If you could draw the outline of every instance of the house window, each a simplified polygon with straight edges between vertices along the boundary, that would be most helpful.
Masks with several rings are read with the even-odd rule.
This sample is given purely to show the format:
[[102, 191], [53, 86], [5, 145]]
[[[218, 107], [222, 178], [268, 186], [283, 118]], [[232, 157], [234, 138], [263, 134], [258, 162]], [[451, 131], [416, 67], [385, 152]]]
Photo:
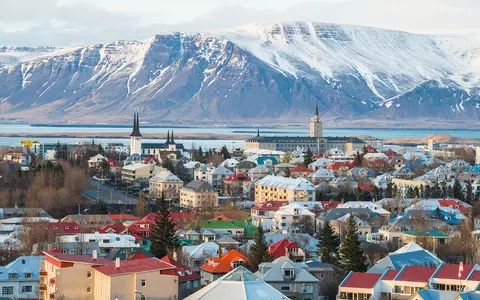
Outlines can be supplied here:
[[22, 286], [22, 293], [28, 293], [32, 292], [32, 286]]
[[141, 280], [141, 286], [144, 287], [146, 286], [146, 280]]
[[13, 286], [6, 286], [2, 287], [2, 295], [12, 295], [13, 293]]
[[305, 284], [303, 287], [302, 292], [305, 293], [313, 293], [313, 286], [310, 284]]
[[289, 291], [290, 290], [290, 286], [288, 285], [284, 285], [282, 286], [281, 287], [281, 291]]
[[24, 273], [24, 277], [27, 278], [31, 278], [32, 276], [32, 274], [30, 273]]
[[87, 271], [87, 278], [91, 278], [92, 276], [92, 272], [91, 271]]
[[87, 288], [87, 293], [91, 293], [91, 288], [89, 285]]
[[16, 279], [17, 278], [17, 274], [16, 273], [12, 273], [10, 274], [9, 275], [9, 279]]
[[294, 270], [284, 270], [284, 277], [293, 277], [294, 275]]

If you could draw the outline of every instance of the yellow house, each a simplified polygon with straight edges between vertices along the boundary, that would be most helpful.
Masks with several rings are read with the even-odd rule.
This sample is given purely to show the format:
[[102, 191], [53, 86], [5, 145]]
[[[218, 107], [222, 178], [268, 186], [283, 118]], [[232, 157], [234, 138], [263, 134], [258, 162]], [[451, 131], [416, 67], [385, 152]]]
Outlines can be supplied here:
[[171, 172], [166, 170], [159, 173], [150, 179], [149, 184], [149, 189], [150, 197], [153, 199], [163, 196], [168, 199], [178, 199], [179, 197], [180, 190], [183, 186], [184, 182]]
[[308, 201], [315, 201], [315, 189], [312, 183], [302, 178], [296, 178], [296, 179], [277, 176], [269, 175], [256, 182], [255, 187], [255, 203], [262, 203], [268, 201], [299, 201], [303, 202]]
[[180, 205], [182, 208], [199, 209], [207, 209], [212, 208], [218, 206], [218, 194], [210, 185], [205, 182], [201, 181], [192, 181], [180, 190]]
[[118, 258], [114, 264], [93, 267], [94, 272], [94, 300], [107, 300], [116, 299], [120, 300], [141, 299], [178, 299], [178, 275], [175, 271], [176, 267], [164, 261], [154, 258], [144, 258], [120, 262]]

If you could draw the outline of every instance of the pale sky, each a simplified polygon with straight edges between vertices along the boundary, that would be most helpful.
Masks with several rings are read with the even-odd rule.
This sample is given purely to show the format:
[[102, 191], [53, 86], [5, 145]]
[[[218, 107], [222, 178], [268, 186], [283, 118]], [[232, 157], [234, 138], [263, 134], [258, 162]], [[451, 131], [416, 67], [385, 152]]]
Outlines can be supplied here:
[[190, 32], [207, 31], [238, 26], [249, 23], [259, 23], [277, 21], [309, 21], [364, 25], [388, 29], [402, 30], [416, 33], [437, 34], [476, 34], [480, 36], [480, 0], [167, 0], [0, 0], [0, 45], [47, 45], [60, 46], [107, 42], [123, 39], [143, 39], [165, 31], [186, 31]]

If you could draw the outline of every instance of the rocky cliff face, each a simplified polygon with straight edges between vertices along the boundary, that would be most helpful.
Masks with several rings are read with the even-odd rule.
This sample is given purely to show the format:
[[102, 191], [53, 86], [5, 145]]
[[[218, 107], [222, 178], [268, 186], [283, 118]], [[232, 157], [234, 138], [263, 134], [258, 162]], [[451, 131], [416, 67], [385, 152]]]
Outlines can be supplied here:
[[84, 122], [118, 122], [130, 118], [133, 109], [140, 109], [144, 120], [152, 122], [202, 122], [231, 121], [248, 122], [252, 120], [268, 122], [279, 121], [304, 121], [317, 101], [323, 118], [385, 118], [395, 119], [418, 118], [478, 120], [480, 75], [480, 43], [467, 37], [431, 37], [365, 27], [299, 22], [248, 26], [213, 34], [193, 34], [175, 33], [158, 35], [146, 41], [124, 41], [108, 44], [65, 49], [0, 70], [0, 116], [51, 122], [75, 121]]

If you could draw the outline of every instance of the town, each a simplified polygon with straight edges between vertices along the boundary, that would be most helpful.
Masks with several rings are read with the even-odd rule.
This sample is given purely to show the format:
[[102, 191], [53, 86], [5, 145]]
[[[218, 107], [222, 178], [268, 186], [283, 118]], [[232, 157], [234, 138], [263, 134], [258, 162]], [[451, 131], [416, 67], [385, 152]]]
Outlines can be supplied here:
[[95, 300], [126, 299], [288, 299], [308, 300], [333, 299], [355, 300], [398, 299], [480, 299], [480, 188], [480, 148], [473, 145], [436, 143], [432, 137], [425, 145], [386, 145], [383, 140], [372, 137], [325, 137], [317, 106], [310, 121], [310, 136], [270, 136], [259, 130], [239, 148], [222, 147], [217, 149], [187, 148], [175, 135], [174, 129], [167, 132], [167, 139], [154, 143], [142, 141], [141, 114], [134, 113], [130, 145], [101, 143], [94, 140], [73, 144], [43, 144], [36, 140], [23, 140], [18, 146], [1, 148], [0, 175], [0, 299], [91, 299]]

